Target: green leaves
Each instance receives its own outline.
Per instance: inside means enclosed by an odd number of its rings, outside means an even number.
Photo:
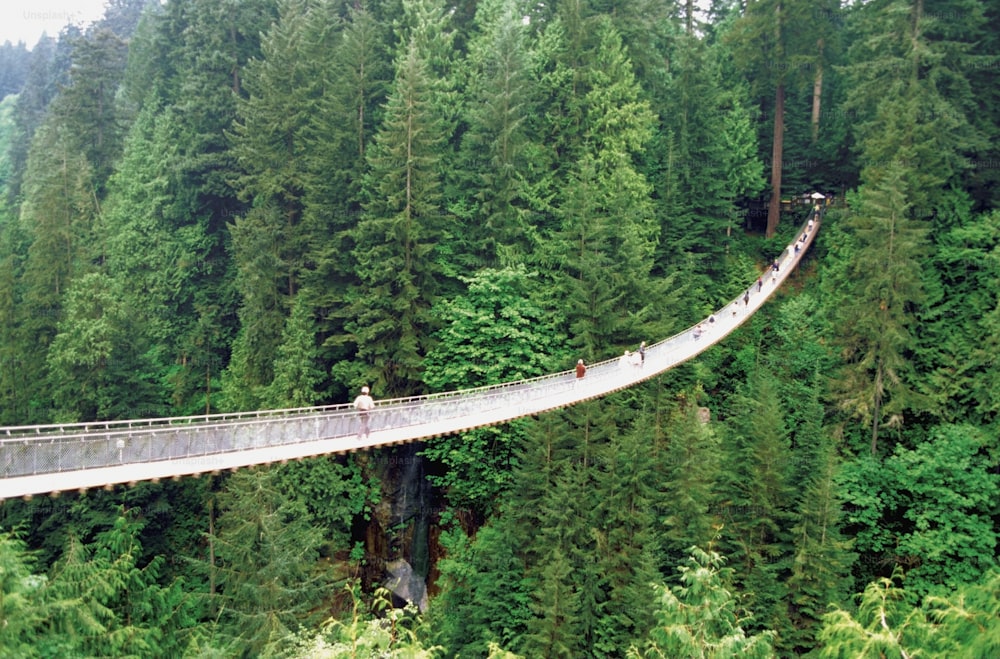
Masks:
[[[997,537],[990,518],[1000,485],[1000,479],[990,471],[989,460],[981,454],[986,439],[980,430],[968,426],[946,425],[933,429],[927,440],[913,449],[900,447],[881,464],[873,460],[860,460],[846,465],[844,476],[845,501],[849,507],[845,520],[856,535],[856,546],[869,569],[864,576],[887,572],[894,564],[905,567],[911,580],[910,589],[920,595],[974,581],[986,569],[996,565],[993,550]]]
[[[646,642],[639,647],[631,646],[628,657],[703,657],[715,659],[743,657],[765,658],[774,656],[771,646],[772,633],[767,632],[757,635],[747,635],[742,626],[744,622],[738,612],[737,602],[727,584],[729,570],[723,567],[723,557],[714,551],[690,547],[690,556],[685,565],[679,567],[681,585],[669,587],[662,585],[655,586],[657,596],[656,623]]]

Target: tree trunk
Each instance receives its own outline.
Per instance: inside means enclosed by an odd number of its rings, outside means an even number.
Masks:
[[[872,424],[871,453],[872,457],[876,456],[878,437],[880,412],[882,397],[882,385],[883,379],[881,358],[879,359],[876,370],[874,387]]]
[[[813,95],[812,114],[812,144],[817,142],[819,129],[823,72],[823,66],[822,62],[824,43],[822,38],[817,41],[818,55],[816,65],[816,73],[814,79]]]
[[[215,593],[216,595],[214,536],[214,499],[210,498],[208,502],[209,527],[208,531],[209,557],[209,600],[212,614],[214,615],[216,608]]]
[[[783,82],[779,82],[776,87],[775,96],[774,119],[774,130],[772,156],[771,198],[768,210],[766,233],[766,238],[774,237],[779,222],[780,208],[783,143],[784,89]]]

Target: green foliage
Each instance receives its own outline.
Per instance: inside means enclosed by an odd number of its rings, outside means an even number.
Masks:
[[[537,247],[539,237],[530,221],[530,186],[534,168],[541,165],[529,157],[533,146],[529,141],[527,124],[533,103],[529,75],[528,30],[516,1],[478,2],[476,21],[480,29],[469,44],[467,93],[473,100],[465,105],[469,127],[462,137],[461,148],[462,164],[452,176],[462,205],[466,207],[464,220],[463,251],[472,252],[471,264],[508,265],[523,263]]]
[[[692,401],[682,399],[679,404],[667,411],[663,424],[664,441],[666,445],[656,457],[661,474],[658,478],[662,489],[659,523],[659,544],[664,557],[660,561],[661,571],[671,568],[683,562],[691,546],[708,545],[718,533],[718,492],[722,455],[720,438],[711,425],[702,422],[698,417],[698,410]]]
[[[862,576],[867,579],[871,574],[887,573],[894,566],[905,566],[912,581],[910,590],[919,595],[972,582],[985,570],[995,566],[996,533],[990,520],[998,486],[997,475],[990,472],[989,459],[982,454],[985,438],[975,427],[947,425],[934,429],[927,441],[912,450],[900,447],[882,463],[861,459],[844,466],[843,487],[845,501],[850,505],[846,517],[848,527],[856,536],[856,547],[873,572],[863,571]]]
[[[165,586],[157,581],[165,557],[158,556],[145,565],[140,564],[141,548],[137,539],[142,524],[124,510],[111,528],[99,534],[92,544],[84,544],[74,538],[70,539],[64,555],[54,567],[50,579],[51,614],[36,643],[40,656],[129,656],[170,657],[182,654],[194,630],[199,609],[196,599],[189,597],[181,580]]]
[[[311,316],[311,311],[302,298],[297,298],[287,322],[274,361],[274,378],[268,387],[268,393],[263,403],[273,408],[290,408],[305,407],[317,404],[320,397],[317,390],[325,375],[319,364],[316,343],[314,322]]]
[[[75,421],[86,421],[134,416],[133,410],[153,410],[139,416],[152,416],[161,407],[152,366],[143,353],[141,344],[133,341],[134,311],[123,303],[123,296],[109,277],[101,272],[87,273],[75,281],[65,298],[65,315],[48,351],[48,371],[58,418]]]
[[[322,630],[317,634],[299,634],[293,649],[280,656],[296,659],[339,659],[345,657],[383,657],[387,659],[431,659],[438,655],[439,647],[425,647],[418,639],[416,634],[410,627],[414,612],[409,609],[402,610],[390,608],[389,593],[383,589],[377,590],[371,612],[363,612],[360,592],[356,582],[346,586],[352,600],[352,612],[349,620],[330,619],[324,622]]]
[[[216,281],[224,266],[212,257],[213,240],[204,220],[198,217],[173,173],[182,162],[180,121],[172,110],[160,110],[152,104],[139,113],[127,138],[121,163],[110,180],[100,224],[106,247],[106,270],[114,288],[121,291],[121,304],[142,311],[142,321],[129,324],[130,343],[148,346],[146,356],[164,398],[168,397],[173,409],[184,411],[211,411],[212,380],[221,369],[220,354],[230,337],[222,317],[226,310],[225,297]],[[140,415],[149,417],[163,414],[151,401],[145,401],[148,410]]]
[[[881,578],[869,584],[860,596],[856,614],[840,608],[826,615],[819,636],[822,645],[818,656],[837,657],[881,656],[888,657],[952,656],[985,657],[994,655],[1000,647],[1000,625],[997,618],[996,588],[998,584],[998,574],[995,570],[984,573],[979,582],[961,587],[947,596],[926,597],[920,605],[914,604],[912,594],[896,583],[902,579],[902,572],[895,570],[892,578]]]
[[[11,533],[6,531],[0,534],[0,654],[27,658],[40,656],[36,647],[38,630],[42,627],[49,614],[43,599],[46,580],[44,576],[33,573],[34,562],[24,542]]]
[[[921,411],[949,422],[983,420],[996,414],[991,384],[993,380],[993,334],[988,326],[990,314],[997,307],[1000,266],[996,258],[1000,216],[996,213],[972,214],[970,199],[963,193],[956,191],[944,199],[951,207],[940,209],[936,217],[932,258],[933,267],[924,270],[926,299],[921,311],[920,349],[914,356],[918,369],[927,376],[916,384],[931,403]]]
[[[529,607],[534,581],[523,574],[523,564],[505,518],[496,519],[480,529],[471,540],[460,530],[445,531],[440,540],[448,555],[437,563],[441,576],[438,582],[443,592],[434,600],[429,617],[432,638],[447,650],[448,656],[461,657],[484,656],[493,643],[506,647],[518,647],[532,615]]]
[[[858,115],[854,125],[861,158],[862,175],[873,180],[895,168],[906,189],[907,200],[915,217],[924,218],[933,213],[952,182],[958,182],[969,164],[962,154],[982,147],[982,139],[968,119],[978,113],[974,93],[967,78],[976,33],[985,25],[982,4],[968,0],[949,0],[928,11],[923,2],[905,0],[867,5],[856,14],[858,37],[852,42],[848,72],[851,85],[845,107]]]
[[[291,634],[314,620],[330,577],[317,569],[318,552],[323,536],[302,501],[289,495],[275,469],[240,470],[227,480],[226,488],[218,497],[219,514],[213,534],[205,538],[213,547],[215,562],[204,566],[213,585],[209,602],[221,625],[220,633],[231,643],[239,656],[257,656],[263,653],[275,653],[289,646]]]
[[[857,250],[850,255],[850,294],[836,310],[836,325],[846,364],[839,379],[832,384],[841,406],[870,428],[870,453],[876,455],[881,427],[898,428],[903,424],[905,408],[920,402],[913,393],[908,352],[913,340],[911,329],[915,323],[914,306],[923,300],[923,290],[919,272],[926,239],[926,229],[908,215],[909,205],[901,167],[893,167],[873,185],[865,186],[852,202],[855,209],[849,221],[857,239]]]
[[[630,646],[628,657],[673,657],[696,658],[751,657],[765,658],[775,656],[771,648],[772,631],[750,636],[745,632],[737,603],[728,583],[731,570],[723,567],[723,558],[717,552],[691,547],[687,564],[679,567],[681,585],[669,587],[661,584],[654,586],[657,595],[656,622],[647,639],[640,647]]]
[[[362,609],[360,587],[352,584],[353,615],[321,624],[342,600],[331,587],[362,557],[366,584],[408,533],[380,527],[396,490],[393,469],[372,480],[362,459],[316,458],[259,472],[4,504],[0,516],[23,535],[0,537],[0,654],[16,656],[510,656],[622,656],[728,656],[738,652],[809,653],[830,605],[844,606],[848,578],[866,582],[906,566],[909,592],[878,582],[859,612],[827,616],[827,651],[854,656],[866,646],[931,656],[997,655],[996,576],[977,577],[996,566],[996,427],[1000,402],[996,152],[1000,106],[995,76],[997,2],[893,0],[850,4],[796,0],[714,3],[700,26],[695,2],[570,3],[287,0],[114,1],[105,22],[39,42],[18,96],[0,105],[0,179],[7,204],[0,210],[0,423],[21,423],[295,406],[338,400],[363,381],[383,396],[475,386],[547,373],[667,336],[738,292],[777,248],[738,229],[736,202],[761,191],[764,162],[785,162],[784,197],[812,190],[848,190],[848,210],[833,209],[790,294],[688,368],[597,403],[428,443],[431,519],[429,547],[441,573],[427,631],[406,612]],[[649,591],[694,546],[708,546],[718,533],[733,569],[704,552],[667,588]],[[770,146],[785,128],[784,152]]]
[[[364,477],[361,468],[353,458],[318,457],[275,467],[275,479],[280,489],[290,493],[294,499],[308,511],[312,520],[323,526],[325,543],[332,548],[349,547],[351,528],[354,519],[365,514],[368,507],[378,499],[378,482]]]
[[[991,466],[991,462],[982,452],[989,440],[982,430],[965,425],[949,425],[934,429],[927,441],[913,450],[899,448],[888,461],[891,473],[898,474],[897,491],[901,498],[902,532],[898,538],[897,551],[904,564],[911,566],[907,575],[909,589],[918,594],[938,590],[935,586],[943,586],[950,590],[961,584],[974,582],[985,571],[996,566],[997,533],[990,518],[1000,492],[1000,477]]]
[[[385,120],[368,155],[370,172],[366,182],[367,209],[355,232],[357,245],[353,251],[360,283],[351,300],[350,312],[354,320],[347,325],[375,388],[389,395],[404,395],[421,389],[421,366],[434,326],[430,310],[441,283],[441,268],[436,251],[444,226],[440,189],[441,145],[446,137],[440,118],[434,114],[436,86],[430,76],[428,54],[414,38],[397,60],[397,75],[387,103]]]
[[[924,612],[919,608],[914,608],[903,589],[896,586],[893,579],[883,578],[869,584],[861,596],[856,619],[851,613],[841,609],[834,610],[824,617],[824,626],[817,636],[822,644],[821,656],[839,658],[867,656],[903,657],[919,655],[922,649],[930,649],[933,632]],[[893,577],[901,578],[902,574],[898,571]]]
[[[1000,600],[995,596],[1000,585],[1000,572],[993,570],[983,573],[978,582],[961,587],[946,597],[929,597],[923,602],[929,618],[940,625],[940,636],[947,641],[942,643],[949,655],[963,653],[970,656],[985,657],[997,654],[1000,649]]]

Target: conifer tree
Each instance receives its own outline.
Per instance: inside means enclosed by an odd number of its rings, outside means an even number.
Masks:
[[[944,197],[933,220],[928,262],[934,267],[924,267],[922,281],[926,295],[917,312],[919,327],[912,359],[916,371],[924,375],[913,384],[922,396],[921,414],[934,416],[946,422],[963,422],[988,419],[991,415],[991,374],[995,360],[991,359],[994,335],[989,326],[989,315],[996,307],[1000,282],[1000,263],[989,256],[997,247],[1000,230],[1000,213],[973,214],[971,207],[972,200],[964,192],[956,191]]]
[[[706,657],[717,659],[743,657],[767,658],[775,656],[770,645],[774,632],[768,631],[749,636],[744,628],[737,599],[729,588],[730,569],[723,567],[723,557],[715,551],[690,547],[690,556],[685,565],[679,567],[681,584],[675,587],[656,586],[658,605],[654,613],[657,620],[645,643],[629,648],[627,656],[631,658],[650,657]]]
[[[144,343],[135,339],[135,310],[122,302],[122,294],[107,275],[100,271],[84,275],[75,281],[66,295],[64,317],[48,351],[49,388],[52,393],[58,418],[76,421],[86,421],[156,415],[162,408],[155,374],[145,355]]]
[[[850,586],[850,567],[856,557],[849,549],[852,543],[841,533],[841,502],[835,477],[838,461],[833,443],[828,441],[821,445],[821,450],[812,463],[814,472],[805,482],[797,514],[798,520],[792,530],[794,536],[795,550],[791,574],[787,581],[788,588],[787,607],[792,629],[780,641],[783,647],[805,650],[815,646],[815,636],[822,618],[831,605],[843,605]]]
[[[794,499],[789,456],[791,447],[780,398],[773,380],[765,370],[750,373],[747,386],[736,399],[729,424],[733,432],[734,445],[727,454],[730,462],[725,471],[731,480],[724,487],[723,540],[733,563],[738,583],[747,593],[750,608],[755,611],[758,624],[767,629],[774,629],[785,619],[778,606],[786,594],[785,578],[789,569],[792,550],[790,532]]]
[[[770,123],[770,131],[765,129],[761,132],[769,138],[771,170],[766,236],[773,237],[779,222],[784,157],[784,141],[786,121],[786,96],[789,86],[799,83],[803,77],[799,65],[805,59],[815,60],[818,65],[823,60],[822,37],[831,31],[830,25],[835,17],[835,4],[827,3],[827,9],[816,10],[816,3],[799,0],[757,0],[745,4],[742,15],[725,37],[732,47],[736,63],[754,84],[756,97],[761,99],[761,106]],[[807,83],[814,83],[816,79],[809,75]]]
[[[50,104],[66,80],[70,63],[71,46],[68,40],[58,40],[46,35],[31,49],[28,73],[23,88],[18,95],[14,115],[15,130],[9,149],[11,175],[7,183],[5,193],[8,203],[15,205],[23,193],[22,186],[25,178],[29,150],[36,131],[44,122]]]
[[[127,127],[116,102],[116,97],[125,66],[127,43],[107,27],[99,27],[85,36],[73,41],[73,54],[68,83],[53,102],[50,115],[67,133],[70,148],[84,156],[90,166],[92,194],[98,198],[103,197],[104,186],[120,155]]]
[[[972,70],[969,60],[972,41],[984,23],[982,4],[968,0],[950,0],[929,11],[922,0],[896,0],[858,8],[859,35],[849,52],[850,92],[845,106],[859,116],[855,126],[861,159],[862,177],[868,182],[893,174],[886,172],[896,168],[905,188],[905,195],[913,217],[922,220],[933,213],[947,184],[959,181],[968,165],[964,154],[984,147],[982,139],[968,120],[978,109],[965,71]]]
[[[461,151],[463,166],[451,176],[457,189],[448,196],[460,196],[460,202],[451,204],[464,210],[463,222],[468,228],[463,233],[471,266],[524,263],[536,246],[537,238],[531,219],[529,186],[533,168],[540,165],[527,156],[538,148],[529,142],[526,123],[532,108],[529,75],[528,30],[514,0],[478,4],[476,19],[481,31],[470,44],[467,94],[473,99],[465,106],[467,129],[462,138]]]
[[[757,137],[753,132],[750,113],[741,101],[746,91],[737,85],[725,90],[718,61],[729,54],[721,44],[711,48],[692,34],[677,39],[669,54],[671,65],[655,108],[660,117],[661,126],[654,137],[647,157],[655,172],[649,176],[655,183],[659,207],[664,214],[658,252],[658,266],[668,273],[682,266],[694,275],[711,276],[725,267],[733,226],[732,205],[738,197],[756,195],[763,187],[763,166],[757,155]]]
[[[529,605],[532,580],[526,576],[523,562],[518,555],[516,540],[509,531],[507,516],[495,517],[470,539],[459,529],[444,533],[441,540],[448,554],[436,564],[441,575],[437,583],[441,586],[441,594],[435,598],[429,614],[432,639],[443,645],[449,656],[462,657],[484,656],[492,642],[508,648],[520,647],[531,612]]]
[[[184,652],[195,630],[198,611],[196,601],[184,593],[180,581],[164,586],[157,582],[165,558],[159,555],[143,566],[138,535],[143,523],[135,519],[134,512],[123,510],[110,528],[100,533],[91,544],[72,537],[63,556],[52,571],[48,588],[52,612],[45,629],[38,635],[37,641],[41,656],[139,656],[162,657],[176,656]]]
[[[863,656],[918,656],[925,650],[931,650],[934,631],[923,610],[910,604],[904,589],[896,585],[895,581],[902,578],[902,573],[898,571],[890,578],[882,578],[869,584],[861,596],[856,617],[844,609],[837,609],[824,616],[824,625],[818,636],[821,646],[820,656],[833,658]]]
[[[323,369],[319,367],[314,324],[310,309],[300,295],[295,301],[282,335],[282,339],[275,356],[273,369],[274,377],[269,386],[264,402],[268,407],[279,408],[307,407],[319,403],[318,385],[325,379]]]
[[[359,284],[351,299],[350,314],[355,320],[348,325],[369,380],[387,395],[402,395],[420,390],[422,363],[435,325],[429,311],[441,284],[440,261],[436,249],[444,232],[445,212],[441,204],[439,175],[441,147],[447,137],[434,110],[434,91],[425,57],[414,38],[397,61],[396,76],[385,111],[385,120],[368,155],[370,170],[366,183],[366,211],[356,230],[355,257]]]
[[[892,166],[884,177],[864,188],[853,202],[854,210],[849,221],[858,241],[857,250],[852,256],[849,293],[835,313],[846,363],[841,377],[834,385],[841,405],[869,427],[870,453],[876,455],[881,426],[898,427],[903,423],[903,412],[912,397],[908,354],[912,341],[911,328],[914,323],[914,306],[923,296],[919,261],[925,249],[925,229],[910,217],[902,169]]]
[[[44,598],[46,581],[45,576],[34,572],[35,563],[24,542],[9,531],[0,532],[0,588],[0,619],[3,623],[0,627],[0,646],[8,655],[29,658],[39,657],[38,636],[50,614],[47,603]]]
[[[584,647],[579,628],[580,597],[570,578],[573,568],[562,547],[557,545],[547,555],[536,578],[538,584],[532,606],[536,617],[528,621],[523,652],[526,656],[535,656],[556,659],[569,659],[580,656]]]
[[[97,210],[93,193],[90,167],[84,155],[71,149],[66,131],[54,119],[37,131],[29,159],[20,222],[26,246],[20,283],[22,295],[17,316],[18,348],[22,373],[19,377],[28,386],[22,393],[32,411],[18,421],[25,423],[46,421],[51,404],[42,384],[46,381],[46,354],[62,317],[63,298],[75,278],[90,270],[94,255],[93,224]]]
[[[656,559],[659,553],[654,531],[656,519],[653,513],[655,497],[653,488],[652,435],[644,418],[639,416],[633,427],[618,431],[598,455],[595,494],[599,503],[594,511],[596,544],[594,551],[597,571],[604,583],[606,601],[600,606],[601,622],[590,648],[595,655],[616,655],[622,648],[646,636],[653,621],[647,606],[653,591],[651,585],[657,580]]]
[[[150,350],[149,356],[161,387],[175,411],[187,413],[212,410],[213,383],[220,373],[224,344],[230,340],[230,330],[222,318],[228,311],[226,297],[218,284],[225,263],[213,252],[213,239],[208,233],[207,222],[194,211],[194,202],[184,194],[180,182],[172,174],[182,161],[177,113],[152,102],[142,108],[132,125],[118,169],[109,181],[99,228],[107,252],[106,271],[130,308],[142,309],[142,321],[130,328],[133,343],[146,343]]]
[[[663,425],[664,447],[659,450],[658,480],[661,484],[662,492],[658,498],[659,524],[658,542],[663,557],[659,562],[659,569],[666,574],[668,569],[682,563],[689,547],[706,546],[717,536],[719,521],[718,490],[722,460],[720,440],[712,425],[704,423],[697,418],[697,410],[693,404],[682,401],[679,405],[669,410]]]
[[[224,632],[243,656],[277,652],[290,644],[292,632],[314,620],[323,595],[324,576],[315,569],[322,537],[302,503],[291,496],[278,480],[273,470],[263,468],[237,472],[228,481],[218,500],[220,513],[211,539],[214,547],[216,563],[203,566],[214,573],[218,590],[211,595],[213,609],[224,623]]]

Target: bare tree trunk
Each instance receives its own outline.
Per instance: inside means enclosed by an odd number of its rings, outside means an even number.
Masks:
[[[213,616],[215,612],[215,595],[216,591],[215,576],[214,528],[214,499],[210,498],[208,502],[209,526],[209,533],[208,537],[209,549],[209,592],[210,596],[209,600]]]
[[[776,87],[774,114],[774,130],[772,156],[771,197],[768,211],[766,233],[766,238],[774,237],[779,221],[780,207],[783,148],[784,110],[784,89],[783,82],[779,82]]]
[[[882,396],[881,390],[883,381],[881,360],[879,360],[878,365],[876,369],[873,408],[871,447],[871,455],[876,456],[877,447]]]
[[[823,54],[824,42],[821,37],[817,42],[818,54],[816,65],[816,73],[814,79],[812,114],[812,144],[817,142],[819,129],[823,74]]]

